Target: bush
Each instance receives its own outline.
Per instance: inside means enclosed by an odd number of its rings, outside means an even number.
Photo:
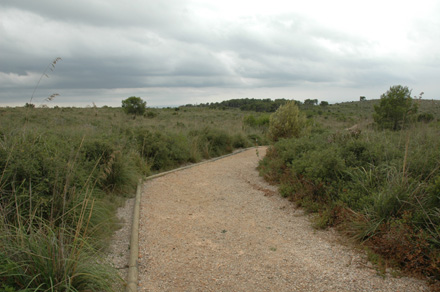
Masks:
[[[275,113],[270,116],[269,129],[269,136],[272,141],[277,141],[282,138],[299,137],[304,129],[306,124],[306,121],[295,102],[291,101],[279,107]]]
[[[172,166],[171,153],[169,149],[167,140],[165,135],[159,132],[153,133],[147,130],[139,129],[135,137],[139,153],[144,157],[151,166],[151,169],[157,171],[157,170],[166,169]]]
[[[423,113],[418,115],[417,120],[419,122],[423,122],[428,123],[434,120],[434,115],[430,113]]]
[[[202,147],[205,158],[223,155],[224,154],[231,153],[233,149],[232,144],[232,137],[222,130],[210,128],[205,128],[201,134]]]
[[[247,140],[245,136],[244,136],[240,133],[238,133],[232,136],[232,146],[235,148],[245,148],[250,146],[249,140]]]
[[[158,113],[154,111],[150,111],[146,112],[146,117],[149,118],[154,118],[158,116]]]
[[[322,226],[342,223],[349,234],[373,247],[374,251],[397,263],[403,268],[433,276],[440,280],[440,211],[439,207],[440,173],[440,141],[436,135],[438,129],[426,126],[407,129],[402,132],[388,131],[379,132],[363,131],[361,135],[355,137],[338,133],[328,136],[325,132],[307,137],[283,139],[275,143],[269,150],[259,166],[260,173],[269,181],[279,183],[281,195],[290,198],[310,212],[318,212],[320,217],[317,221],[317,225]]]
[[[256,117],[255,119],[254,115],[250,114],[250,115],[245,116],[243,120],[243,124],[251,127],[255,127],[257,124]]]
[[[379,105],[375,105],[374,108],[375,112],[373,116],[374,120],[379,127],[384,129],[399,130],[403,128],[410,120],[411,117],[417,113],[417,106],[413,102],[411,96],[411,90],[398,84],[397,86],[392,86],[386,93],[382,94]]]
[[[251,114],[246,116],[245,116],[243,120],[243,124],[252,127],[268,127],[269,125],[270,119],[270,115],[266,114],[261,115],[256,118],[255,117],[255,116]]]
[[[144,101],[139,97],[132,96],[122,101],[122,107],[127,114],[133,114],[134,116],[139,115],[143,115],[146,111],[146,102]]]

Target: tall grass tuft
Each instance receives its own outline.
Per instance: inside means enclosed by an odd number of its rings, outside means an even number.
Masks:
[[[5,136],[3,147],[0,151],[6,159],[1,161],[4,167],[0,182],[0,215],[2,219],[0,225],[0,277],[4,290],[9,291],[112,291],[112,285],[119,280],[115,271],[107,264],[99,258],[99,239],[96,232],[102,228],[112,230],[107,226],[113,217],[100,202],[96,203],[95,194],[96,179],[93,178],[97,163],[87,172],[87,168],[80,164],[80,150],[83,142],[79,140],[78,151],[70,147],[64,148],[67,144],[43,133],[27,131],[17,136]]]
[[[113,284],[119,279],[116,272],[100,259],[99,254],[89,239],[97,225],[93,227],[94,207],[94,200],[88,195],[76,203],[74,207],[61,214],[59,220],[50,220],[35,216],[29,217],[21,215],[24,204],[12,206],[2,206],[6,208],[14,208],[16,212],[16,222],[9,222],[4,216],[0,226],[0,278],[3,284],[3,289],[14,291],[112,291]]]
[[[1,256],[0,264],[1,270],[0,275],[4,288],[12,288],[21,291],[112,291],[112,286],[118,279],[118,275],[100,260],[94,248],[88,245],[87,240],[80,235],[63,228],[54,229],[45,223],[40,222],[37,227],[32,227],[30,231],[26,228],[13,226],[2,227],[2,234],[0,238]]]

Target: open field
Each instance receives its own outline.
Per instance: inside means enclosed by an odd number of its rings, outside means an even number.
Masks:
[[[61,291],[85,291],[92,288],[110,291],[112,282],[118,281],[114,271],[100,259],[109,237],[118,225],[115,216],[115,210],[126,197],[132,196],[139,178],[154,173],[228,153],[235,149],[265,142],[262,130],[243,127],[242,120],[245,113],[238,110],[174,109],[150,109],[145,116],[134,117],[126,114],[119,108],[1,108],[0,113],[0,215],[0,291],[15,291],[19,289],[30,289],[22,291],[43,291],[54,289]]]
[[[250,112],[227,108],[187,107],[160,109],[149,108],[145,115],[135,117],[124,113],[121,108],[93,108],[0,108],[0,213],[0,278],[3,291],[43,291],[54,288],[64,291],[84,291],[92,288],[110,291],[112,282],[119,281],[114,270],[100,260],[108,239],[118,225],[114,210],[128,197],[133,196],[138,178],[190,163],[232,152],[234,149],[270,143],[266,136],[270,113]],[[370,258],[382,269],[396,265],[407,271],[425,275],[434,280],[439,278],[439,228],[440,102],[420,100],[419,112],[432,114],[433,120],[415,123],[406,129],[398,132],[375,130],[372,117],[375,100],[321,106],[300,106],[307,117],[308,135],[297,139],[287,139],[276,142],[260,166],[260,172],[266,179],[279,184],[281,193],[306,209],[319,215],[315,224],[318,228],[336,226],[369,247]],[[360,131],[353,134],[344,129],[357,125]]]

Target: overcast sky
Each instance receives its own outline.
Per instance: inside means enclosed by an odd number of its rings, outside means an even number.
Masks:
[[[46,68],[57,57],[63,58],[41,80],[31,102],[37,104],[72,106],[102,105],[119,106],[124,98],[138,96],[146,100],[149,106],[162,106],[204,103],[236,98],[283,98],[303,100],[308,98],[336,102],[359,100],[359,96],[376,99],[393,85],[403,85],[413,89],[413,96],[425,91],[424,99],[440,99],[440,1],[432,0],[407,1],[381,0],[360,1],[322,0],[292,1],[188,0],[64,0],[0,0],[0,105],[23,105],[30,100],[35,87]],[[44,99],[55,93],[60,94],[52,101],[48,102]]]

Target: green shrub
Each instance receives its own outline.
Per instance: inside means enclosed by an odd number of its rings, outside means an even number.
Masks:
[[[299,137],[304,129],[306,124],[306,121],[295,102],[291,101],[279,107],[277,111],[270,116],[269,129],[269,136],[272,141],[277,141],[283,138]]]
[[[252,114],[248,115],[243,118],[243,124],[248,126],[251,127],[259,127],[264,128],[269,126],[270,120],[270,115],[268,114],[263,114],[256,117]]]
[[[417,116],[417,121],[420,122],[428,123],[434,120],[434,115],[430,113],[422,113]]]
[[[374,108],[375,112],[373,116],[374,120],[378,126],[384,129],[399,130],[409,123],[412,116],[416,114],[417,110],[417,105],[412,101],[411,92],[406,86],[396,85],[398,86],[393,86],[385,93],[381,96],[379,105],[375,105]]]
[[[338,151],[336,147],[329,147],[326,149],[322,149],[319,151],[311,151],[307,153],[307,156],[304,156],[300,163],[293,163],[292,167],[296,172],[304,174],[307,177],[312,179],[313,181],[318,182],[330,183],[336,180],[340,177],[342,173],[345,169],[345,162]]]
[[[258,117],[256,121],[256,125],[260,127],[268,127],[270,123],[270,115],[268,114],[263,114]]]
[[[239,133],[232,135],[232,147],[237,149],[240,148],[245,148],[250,146],[251,145],[249,141],[243,134]]]
[[[233,149],[232,144],[232,139],[225,131],[218,129],[208,128],[204,128],[201,134],[201,140],[204,141],[204,146],[203,144],[205,155],[207,154],[206,158],[211,157],[218,156],[232,152]]]
[[[147,111],[146,113],[146,117],[150,118],[154,118],[158,116],[158,113],[154,111]]]
[[[189,162],[195,162],[191,156],[190,150],[191,144],[190,146],[190,141],[188,137],[182,134],[169,134],[167,138],[167,147],[169,148],[170,156],[173,166],[177,166]]]
[[[375,153],[371,146],[367,141],[363,140],[356,139],[352,139],[342,146],[341,156],[344,157],[345,162],[348,167],[366,167],[370,164],[378,160]]]
[[[251,127],[255,127],[257,125],[257,121],[255,117],[253,117],[255,116],[251,114],[246,116],[245,116],[243,120],[243,124]]]
[[[170,151],[166,144],[168,144],[164,135],[159,132],[153,133],[147,130],[140,129],[136,136],[136,140],[139,151],[143,157],[145,157],[147,161],[151,166],[151,169],[155,170],[166,169],[171,166],[172,162],[171,163]]]
[[[254,145],[267,145],[269,142],[266,136],[266,135],[253,134],[249,134],[248,133],[247,138],[253,146]]]
[[[440,279],[440,264],[438,255],[440,250],[440,161],[440,141],[436,134],[438,129],[418,126],[401,132],[391,131],[376,132],[364,130],[361,135],[355,137],[338,132],[330,135],[324,132],[298,138],[283,139],[275,143],[269,150],[259,166],[260,173],[269,181],[279,183],[281,195],[290,198],[310,212],[319,212],[315,225],[320,228],[341,223],[353,237],[373,247],[375,252],[393,260],[403,268],[427,274]],[[414,263],[408,260],[414,258]]]

